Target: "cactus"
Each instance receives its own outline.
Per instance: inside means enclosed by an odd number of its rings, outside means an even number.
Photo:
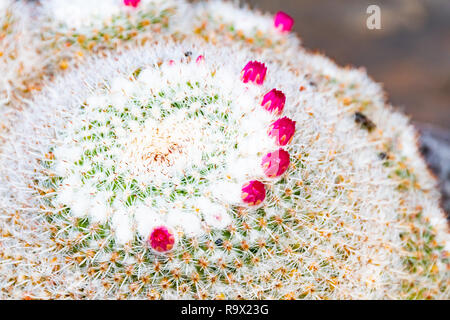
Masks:
[[[281,12],[272,17],[218,1],[190,4],[179,1],[109,1],[99,15],[85,15],[80,0],[74,4],[83,14],[64,21],[67,2],[46,0],[39,10],[41,48],[53,48],[42,52],[39,76],[42,88],[21,110],[8,115],[9,131],[1,134],[0,165],[0,297],[29,299],[237,299],[324,299],[449,298],[448,230],[434,182],[418,152],[412,128],[405,117],[385,104],[382,90],[361,71],[341,69],[324,57],[306,52],[291,32],[293,19]],[[180,22],[179,13],[192,18]]]

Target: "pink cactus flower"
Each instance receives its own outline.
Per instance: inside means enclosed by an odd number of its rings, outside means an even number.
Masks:
[[[266,196],[266,192],[264,184],[259,181],[255,180],[253,180],[243,185],[241,197],[243,201],[247,204],[252,206],[257,205],[258,205],[264,201]]]
[[[175,242],[175,238],[173,233],[171,233],[167,227],[163,226],[160,226],[153,229],[149,237],[148,242],[150,244],[151,248],[160,253],[170,251],[173,247]]]
[[[138,6],[141,0],[124,0],[123,3],[124,1],[124,5],[129,6],[131,6],[135,8]]]
[[[261,107],[262,105],[266,110],[270,112],[274,112],[277,114],[281,114],[284,108],[286,100],[286,97],[283,92],[280,91],[275,89],[272,89],[272,90],[265,94],[261,103]]]
[[[290,32],[292,30],[294,23],[294,19],[290,16],[284,12],[280,11],[275,15],[274,20],[274,22],[275,28],[284,33]]]
[[[279,150],[269,153],[264,157],[261,164],[264,171],[267,177],[272,178],[278,177],[285,173],[288,168],[290,164],[290,154],[281,148]]]
[[[175,61],[173,60],[169,60],[168,63],[169,66],[174,66],[175,65]]]
[[[196,63],[199,64],[203,63],[205,59],[206,58],[202,55],[199,55],[196,60]]]
[[[241,80],[245,83],[251,82],[256,84],[258,85],[262,85],[265,79],[267,71],[267,67],[262,63],[255,61],[251,61],[247,63],[247,64],[244,68],[241,73]]]
[[[284,117],[277,120],[270,126],[269,131],[269,136],[274,138],[279,146],[284,146],[291,142],[294,135],[295,131],[296,122],[292,120],[287,117]]]

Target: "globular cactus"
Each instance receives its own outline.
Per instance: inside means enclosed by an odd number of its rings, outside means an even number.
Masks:
[[[1,135],[6,142],[0,148],[0,297],[42,299],[149,298],[242,299],[449,298],[448,228],[439,204],[434,182],[416,148],[413,129],[405,117],[386,106],[381,89],[360,70],[341,69],[324,57],[306,52],[291,32],[293,19],[281,12],[272,17],[218,1],[189,4],[182,1],[106,1],[108,17],[82,14],[70,27],[70,19],[57,21],[67,2],[43,1],[42,29],[35,31],[45,36],[42,47],[53,48],[40,56],[47,62],[41,72],[56,79],[42,82],[42,92],[35,95],[22,111],[8,117],[10,131]],[[78,28],[85,33],[73,34],[72,28],[86,17]],[[63,69],[69,69],[62,78],[56,75]],[[182,12],[185,19],[172,19]],[[142,19],[150,19],[143,30]]]

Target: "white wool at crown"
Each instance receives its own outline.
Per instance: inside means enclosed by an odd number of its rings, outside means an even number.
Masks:
[[[6,9],[6,7],[10,6],[13,1],[11,0],[0,0],[0,11],[2,11]]]

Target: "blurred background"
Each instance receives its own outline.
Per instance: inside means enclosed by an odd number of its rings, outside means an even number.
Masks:
[[[411,116],[412,120],[422,134],[422,151],[435,174],[439,176],[443,195],[443,206],[450,218],[450,0],[245,0],[251,7],[274,13],[280,10],[285,11],[295,19],[294,29],[300,36],[306,48],[324,53],[341,65],[351,65],[357,67],[365,67],[374,80],[383,84],[391,103]],[[369,15],[366,11],[369,5],[378,5],[381,10],[381,30],[369,30],[365,24]]]

